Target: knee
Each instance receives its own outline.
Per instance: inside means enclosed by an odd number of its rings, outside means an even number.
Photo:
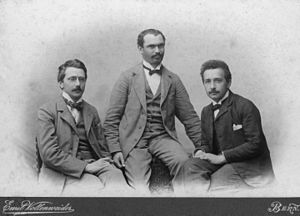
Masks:
[[[184,168],[188,168],[193,167],[193,168],[198,166],[200,159],[196,158],[190,158],[184,162],[183,166]]]
[[[181,154],[177,156],[175,160],[175,163],[180,166],[182,167],[189,159],[188,155],[186,154]]]
[[[190,173],[196,173],[194,172],[203,173],[207,173],[207,169],[206,168],[207,162],[202,160],[198,158],[192,158],[188,159],[183,165],[183,170],[184,168],[185,172]]]
[[[124,178],[122,170],[114,166],[112,166],[111,170],[110,168],[110,173],[115,176],[119,176],[120,178]]]

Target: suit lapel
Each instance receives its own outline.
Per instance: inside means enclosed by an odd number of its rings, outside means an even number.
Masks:
[[[163,106],[162,105],[166,99],[168,94],[168,92],[170,88],[172,81],[167,70],[164,66],[162,66],[162,70],[161,87],[161,104],[159,105]]]
[[[213,135],[214,119],[214,114],[212,110],[212,104],[210,104],[208,108],[208,112],[207,116],[208,120],[208,125],[207,125],[209,129],[208,132],[209,130],[209,137],[208,137],[211,144],[213,141]]]
[[[78,133],[77,130],[75,123],[75,121],[72,115],[67,107],[67,106],[62,97],[63,96],[61,96],[58,101],[57,106],[57,110],[60,111],[61,111],[61,113],[60,117],[71,126],[76,133]]]
[[[141,104],[145,111],[147,110],[146,103],[145,85],[145,77],[143,73],[144,73],[143,69],[142,64],[141,64],[138,70],[138,71],[135,72],[135,77],[133,83],[134,89],[139,99]]]
[[[215,120],[216,121],[223,115],[228,112],[229,108],[232,104],[232,94],[233,93],[229,92],[229,96],[228,97],[223,103],[221,107],[219,112],[216,117]]]
[[[94,135],[93,137],[90,132],[92,124],[94,118],[93,111],[88,104],[84,101],[83,104],[82,117],[83,115],[84,124],[86,132],[87,138],[88,139],[91,146],[94,151],[98,156],[100,159],[101,155],[101,150],[99,149],[99,145],[97,145],[97,142]],[[98,133],[98,131],[95,132]]]
[[[86,130],[86,134],[88,135],[92,124],[93,119],[92,112],[89,107],[85,101],[83,101],[83,107],[82,114],[84,122],[85,130]]]

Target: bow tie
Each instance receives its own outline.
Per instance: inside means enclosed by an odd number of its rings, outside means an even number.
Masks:
[[[222,104],[216,104],[212,106],[212,110],[214,111],[220,109],[221,105]]]
[[[81,111],[83,107],[83,105],[82,101],[77,103],[75,102],[70,101],[64,98],[64,100],[68,106],[71,106],[69,107],[74,108],[78,110],[79,111]]]
[[[143,65],[143,69],[144,68],[149,71],[149,74],[150,76],[154,74],[154,73],[161,74],[161,70],[157,70],[156,68],[156,70],[152,70],[149,68]]]

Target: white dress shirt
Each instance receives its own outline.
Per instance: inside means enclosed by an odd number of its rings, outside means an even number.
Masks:
[[[73,108],[68,105],[67,106],[68,108],[75,120],[76,124],[78,123],[80,117],[80,113],[77,109]],[[62,94],[63,97],[69,101],[74,102],[74,101],[67,93],[63,91]],[[82,102],[83,99],[81,98],[77,101],[76,102],[76,103],[81,102]]]
[[[150,76],[149,74],[149,70],[148,70],[144,68],[145,75],[151,90],[153,94],[154,95],[155,95],[159,86],[161,79],[161,74],[159,74],[155,73]],[[143,65],[152,70],[160,70],[160,69],[162,65],[160,64],[155,68],[153,68],[151,64],[150,64],[144,60],[143,61]]]
[[[212,105],[220,104],[221,105],[224,100],[229,96],[229,92],[227,89],[227,91],[221,100],[218,101],[218,103],[212,100]],[[219,109],[216,109],[214,112],[214,115],[215,119],[218,114],[219,113]]]

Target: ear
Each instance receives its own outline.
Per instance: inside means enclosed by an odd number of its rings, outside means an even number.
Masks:
[[[231,79],[227,84],[227,89],[229,89],[231,85]]]
[[[59,83],[59,87],[62,89],[64,89],[64,85],[63,81],[60,81]]]
[[[143,47],[142,47],[138,45],[138,49],[141,54],[143,53]]]

